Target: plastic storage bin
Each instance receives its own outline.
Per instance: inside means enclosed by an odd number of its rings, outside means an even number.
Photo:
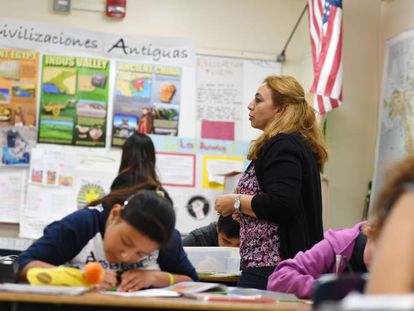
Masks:
[[[240,261],[239,248],[231,247],[184,247],[190,261],[193,265],[197,272],[210,272],[214,273],[237,274],[240,272]]]

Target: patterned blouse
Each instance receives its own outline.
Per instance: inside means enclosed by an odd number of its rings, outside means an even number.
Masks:
[[[240,252],[242,268],[265,267],[272,266],[276,266],[280,260],[278,226],[274,223],[246,215],[242,213],[240,223]],[[255,195],[263,193],[257,179],[253,162],[252,162],[243,175],[238,184],[237,189],[237,193],[242,194]]]

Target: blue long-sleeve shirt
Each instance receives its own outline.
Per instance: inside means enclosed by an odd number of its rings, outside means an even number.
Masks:
[[[158,269],[173,273],[186,275],[190,277],[194,280],[198,280],[198,276],[194,268],[188,259],[182,245],[180,234],[175,229],[169,242],[158,250],[142,258],[135,263],[131,264],[118,263],[118,264],[110,263],[106,260],[103,245],[103,239],[105,231],[105,225],[109,214],[108,210],[98,207],[85,208],[72,213],[61,220],[52,223],[45,228],[43,236],[37,240],[25,251],[20,254],[17,260],[20,272],[31,261],[37,260],[49,263],[55,265],[60,265],[68,263],[78,264],[82,265],[94,261],[100,262],[104,268],[121,271],[140,268],[143,269]]]

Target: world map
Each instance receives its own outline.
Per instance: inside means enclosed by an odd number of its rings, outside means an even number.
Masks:
[[[393,161],[401,159],[414,151],[414,31],[410,31],[402,34],[389,41],[387,47],[385,59],[385,65],[383,87],[383,93],[381,97],[377,150],[377,158],[375,170],[375,174],[372,193],[374,198],[376,194],[383,184],[383,175],[384,171]]]

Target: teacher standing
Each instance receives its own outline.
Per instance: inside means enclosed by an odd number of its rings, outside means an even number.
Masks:
[[[243,287],[266,289],[267,278],[281,260],[293,257],[296,253],[310,248],[323,238],[322,205],[320,171],[328,156],[321,132],[317,123],[314,110],[306,101],[303,88],[294,77],[287,76],[268,76],[258,89],[254,98],[248,106],[251,127],[262,130],[263,134],[254,142],[249,151],[248,158],[251,162],[238,183],[236,194],[228,194],[220,196],[216,199],[215,208],[218,213],[224,216],[231,215],[240,221],[240,251],[242,272],[238,286]]]

